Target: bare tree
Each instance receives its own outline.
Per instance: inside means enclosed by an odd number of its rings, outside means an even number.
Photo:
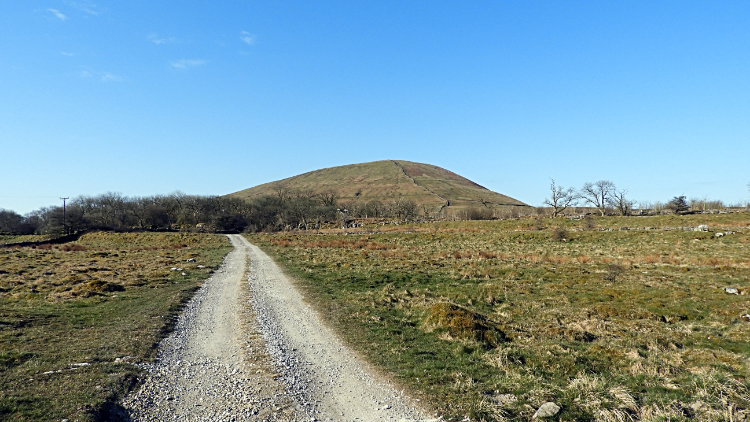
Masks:
[[[325,190],[327,191],[319,192],[317,196],[320,203],[324,206],[335,206],[337,200],[339,196],[337,191],[333,190]]]
[[[611,197],[616,190],[616,188],[613,182],[604,180],[601,180],[593,184],[588,182],[586,182],[580,191],[579,196],[588,203],[597,208],[602,216],[604,216],[606,212],[606,208],[609,203]]]
[[[292,193],[289,189],[282,185],[279,185],[273,189],[276,195],[282,203],[289,199],[292,195]]]
[[[20,232],[20,228],[23,222],[23,216],[12,210],[7,210],[0,208],[0,233],[5,233],[16,234]]]
[[[118,192],[108,192],[95,198],[100,211],[100,217],[103,224],[110,227],[115,226],[121,226],[125,224],[126,217],[126,203],[129,199]]]
[[[623,216],[630,215],[632,211],[635,201],[626,198],[627,190],[618,190],[614,189],[608,202],[610,206],[614,208]]]
[[[422,209],[422,213],[425,218],[429,218],[431,216],[431,212],[433,209],[434,208],[427,203],[423,203],[420,206],[421,211]]]
[[[411,218],[414,218],[417,214],[417,206],[412,200],[406,199],[399,197],[393,203],[391,207],[393,214],[398,218],[407,221]]]
[[[145,227],[145,222],[148,208],[154,203],[150,198],[142,197],[132,197],[126,207],[127,211],[134,217],[137,222],[139,227],[141,228]]]
[[[383,217],[386,211],[386,206],[376,199],[371,201],[367,202],[367,209],[370,216],[376,218]]]
[[[565,188],[561,186],[557,186],[553,178],[551,181],[550,188],[551,192],[551,196],[544,200],[543,204],[553,208],[553,218],[556,217],[566,209],[571,206],[575,206],[579,198],[579,197],[573,188]]]

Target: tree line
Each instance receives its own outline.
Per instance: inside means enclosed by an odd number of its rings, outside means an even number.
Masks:
[[[323,225],[345,226],[354,218],[394,218],[402,220],[414,219],[418,213],[417,204],[401,197],[385,203],[378,201],[339,204],[337,194],[331,191],[319,193],[278,189],[275,194],[248,199],[213,196],[188,195],[180,192],[170,194],[139,197],[129,197],[110,192],[95,196],[80,196],[68,201],[64,206],[43,207],[24,216],[13,211],[0,209],[0,233],[15,234],[66,234],[92,230],[202,230],[225,232],[230,231],[237,232],[278,231],[292,228],[305,229],[319,228]]]
[[[92,230],[193,230],[249,232],[266,231],[279,231],[293,228],[304,229],[319,228],[323,225],[344,227],[356,218],[393,219],[407,221],[423,217],[440,216],[426,205],[419,206],[410,200],[400,197],[385,201],[377,200],[339,203],[336,191],[313,192],[292,190],[281,187],[272,194],[249,199],[193,195],[176,192],[171,194],[139,197],[129,197],[110,192],[95,196],[77,196],[62,206],[44,207],[23,216],[11,210],[0,209],[0,234],[66,234]],[[583,204],[595,208],[602,216],[613,212],[629,216],[637,206],[626,190],[617,188],[613,182],[605,180],[584,184],[580,190],[559,186],[551,179],[550,196],[543,203],[550,208],[554,217],[559,216],[567,209]],[[723,202],[677,196],[665,203],[639,204],[640,209],[668,210],[678,213],[724,208]],[[535,209],[529,207],[505,207],[509,209],[467,208],[452,217],[468,220],[505,218],[517,218]]]
[[[581,203],[596,209],[602,216],[612,212],[622,215],[631,215],[636,206],[636,202],[628,197],[628,190],[617,188],[613,182],[606,180],[601,180],[594,183],[587,182],[578,190],[557,185],[554,179],[551,179],[550,188],[550,196],[544,200],[543,204],[551,208],[553,218],[561,215],[566,209],[577,206]],[[688,199],[683,195],[679,195],[664,203],[642,203],[638,205],[640,209],[668,210],[676,214],[682,214],[694,211],[702,211],[725,208],[725,205],[720,201],[710,201],[706,199]]]

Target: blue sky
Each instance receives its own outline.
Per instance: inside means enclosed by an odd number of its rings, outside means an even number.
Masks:
[[[9,0],[0,2],[0,207],[25,213],[43,206],[59,204],[62,196],[94,195],[111,191],[134,197],[179,191],[191,194],[224,194],[320,168],[386,159],[399,159],[433,164],[449,169],[491,189],[538,206],[547,197],[550,177],[565,187],[609,179],[638,201],[666,201],[675,195],[747,202],[750,177],[750,1],[579,2],[541,1],[368,1],[273,2],[119,1]]]

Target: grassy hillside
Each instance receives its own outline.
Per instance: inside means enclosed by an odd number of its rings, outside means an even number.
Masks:
[[[321,235],[296,233],[248,236],[297,276],[317,307],[368,360],[393,374],[418,397],[434,406],[449,420],[529,421],[538,406],[550,400],[561,406],[561,412],[548,421],[741,421],[750,417],[750,370],[748,366],[750,326],[747,315],[750,311],[750,238],[748,213],[738,214],[649,217],[607,217],[588,222],[561,219],[497,221],[489,222],[447,222],[398,226],[402,233],[378,231],[377,226],[363,228],[363,234]],[[712,232],[687,231],[679,228],[708,224]],[[717,238],[715,232],[737,232]]]
[[[330,191],[336,192],[340,202],[355,201],[379,201],[385,203],[390,202],[399,197],[413,201],[419,205],[425,204],[437,210],[442,208],[449,212],[462,208],[471,207],[523,206],[527,205],[507,196],[489,190],[452,172],[433,165],[402,161],[385,160],[366,163],[349,165],[323,169],[310,172],[278,181],[268,183],[227,195],[232,197],[249,198],[265,195],[275,195],[281,189],[304,192],[319,193]]]

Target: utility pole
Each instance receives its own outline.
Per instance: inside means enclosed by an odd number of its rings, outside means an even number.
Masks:
[[[63,198],[59,198],[63,200],[63,230],[65,235],[67,235],[68,234],[66,224],[66,200],[70,198],[67,197]]]

